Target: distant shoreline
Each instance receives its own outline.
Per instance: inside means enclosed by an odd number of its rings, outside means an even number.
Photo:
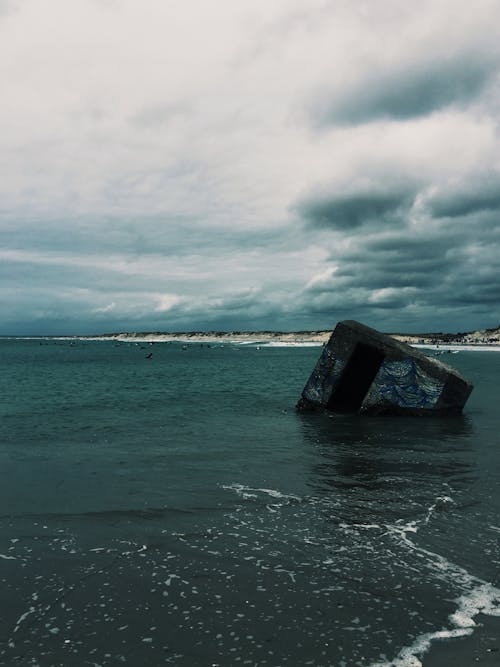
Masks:
[[[315,330],[313,331],[283,332],[273,331],[219,331],[201,332],[197,331],[187,332],[118,332],[84,336],[80,335],[64,336],[12,336],[3,338],[36,339],[116,341],[123,342],[152,343],[170,342],[219,344],[223,343],[292,345],[321,345],[326,343],[331,335],[332,330]],[[500,348],[500,328],[455,334],[443,333],[404,334],[394,333],[388,334],[397,340],[411,345],[437,348],[441,347],[470,348]]]
[[[91,336],[87,338],[120,340],[142,342],[167,342],[171,341],[205,343],[268,343],[297,345],[312,344],[323,344],[327,342],[332,334],[332,330],[313,330],[309,331],[284,332],[274,331],[254,331],[168,332],[133,332],[111,333],[100,336]],[[464,333],[434,333],[408,334],[392,333],[388,334],[397,340],[412,345],[435,346],[500,346],[500,327],[493,329],[481,330]]]

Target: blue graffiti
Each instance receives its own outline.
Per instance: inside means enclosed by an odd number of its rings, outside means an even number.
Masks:
[[[387,402],[403,408],[430,408],[434,407],[442,392],[444,383],[429,376],[421,369],[413,359],[409,358],[401,361],[384,361],[366,397],[363,406],[367,407],[372,404],[383,402]]]

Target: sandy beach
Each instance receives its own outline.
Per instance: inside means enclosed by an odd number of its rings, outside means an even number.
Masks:
[[[312,344],[322,345],[327,342],[332,332],[328,331],[288,332],[241,332],[168,332],[120,333],[107,334],[100,336],[86,337],[93,340],[113,340],[125,342],[134,342],[153,343],[170,342],[220,344],[229,343],[252,344]]]
[[[112,340],[124,342],[149,343],[175,342],[190,343],[222,344],[226,343],[276,345],[292,346],[297,345],[322,345],[326,343],[331,335],[332,330],[315,330],[311,331],[282,332],[278,331],[215,331],[203,332],[199,331],[185,332],[124,332],[108,333],[100,335],[82,337],[93,340]],[[419,347],[434,348],[438,351],[479,350],[495,350],[500,351],[500,328],[455,334],[443,333],[406,334],[396,333],[389,334],[397,340]]]

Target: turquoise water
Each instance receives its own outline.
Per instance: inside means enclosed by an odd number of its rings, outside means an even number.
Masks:
[[[320,348],[291,348],[163,343],[150,346],[115,342],[2,339],[0,343],[1,381],[0,466],[0,573],[2,592],[0,615],[0,665],[324,665],[423,665],[430,644],[472,632],[483,614],[499,615],[500,461],[497,412],[500,353],[462,352],[447,359],[476,385],[462,417],[439,419],[357,417],[296,414],[294,406],[320,352]]]

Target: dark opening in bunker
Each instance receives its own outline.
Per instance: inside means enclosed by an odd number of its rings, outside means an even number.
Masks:
[[[328,401],[327,408],[335,412],[356,412],[360,408],[367,393],[385,357],[379,349],[362,343],[357,343],[345,367],[338,384]]]

